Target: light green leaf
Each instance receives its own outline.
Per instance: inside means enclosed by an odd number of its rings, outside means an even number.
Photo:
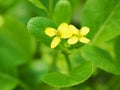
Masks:
[[[87,45],[81,48],[81,54],[85,60],[89,60],[93,62],[94,66],[95,66],[108,72],[115,74],[118,74],[116,75],[120,74],[120,73],[117,69],[113,61],[112,60],[111,55],[110,57],[109,53],[102,49],[92,46]]]
[[[40,0],[29,0],[29,1],[39,8],[40,8],[46,11],[47,12],[48,12],[47,8],[42,4]]]
[[[53,19],[55,23],[59,25],[60,24],[64,22],[69,23],[71,18],[71,14],[72,14],[70,2],[67,0],[59,0],[57,4],[56,5],[54,12],[54,14]]]
[[[20,23],[16,20],[12,19],[14,18],[11,19],[11,17],[5,17],[4,19],[3,17],[4,23],[0,28],[0,54],[1,52],[0,57],[1,59],[0,60],[9,60],[15,64],[18,65],[22,64],[31,59],[31,55],[32,55],[30,36],[25,27]]]
[[[20,68],[20,74],[22,78],[22,79],[28,86],[34,90],[37,90],[37,86],[38,88],[39,86],[40,85],[42,80],[41,81],[43,74],[44,76],[47,72],[48,74],[49,69],[49,65],[43,61],[41,60],[35,60],[28,65],[26,65]]]
[[[50,10],[50,6],[51,4],[53,8],[54,8],[56,4],[59,0],[39,0],[39,2],[41,2],[44,6],[45,7],[49,10]]]
[[[91,39],[92,37],[91,43],[96,44],[98,44],[109,40],[114,38],[119,35],[120,35],[120,29],[119,25],[120,21],[120,13],[119,15],[120,9],[120,0],[104,0],[106,1],[98,0],[100,1],[96,0],[87,0],[87,2],[84,8],[82,18],[82,25],[84,25],[90,27],[91,30],[89,36],[90,34]]]
[[[19,83],[20,85],[20,82],[18,78],[17,66],[18,66],[25,63],[29,60],[31,60],[32,53],[31,46],[30,37],[27,31],[23,25],[16,20],[12,18],[7,16],[5,17],[1,16],[3,21],[3,22],[0,27],[0,89],[3,90],[13,90],[18,84]]]
[[[15,0],[5,0],[7,1],[0,0],[0,9],[1,7],[0,11],[0,13],[3,8],[4,10],[9,8],[13,6],[13,4],[17,1]]]
[[[0,89],[3,90],[10,90],[16,87],[18,83],[18,81],[14,78],[17,78],[17,70],[15,64],[14,65],[13,61],[9,61],[12,59],[8,57],[8,54],[4,53],[2,53],[6,51],[1,51],[4,49],[0,49],[1,50],[0,53]],[[9,54],[11,55],[10,52]]]
[[[53,86],[54,87],[60,87],[58,88],[63,87],[68,87],[76,85],[81,83],[88,79],[91,75],[92,73],[92,66],[91,62],[84,62],[86,63],[82,64],[78,67],[72,70],[69,75],[62,74],[58,72],[56,72],[50,73],[46,75],[43,77],[43,81],[49,85]]]
[[[44,30],[46,29],[44,28],[51,27],[56,28],[56,26],[50,19],[41,17],[37,17],[33,18],[28,22],[27,27],[30,33],[31,33],[41,42],[47,45],[47,46],[51,46],[50,45],[52,38],[51,38],[45,34]]]
[[[0,89],[3,90],[13,90],[18,83],[18,81],[14,78],[6,74],[4,74],[0,72]]]

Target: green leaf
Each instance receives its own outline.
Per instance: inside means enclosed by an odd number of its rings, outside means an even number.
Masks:
[[[22,24],[10,17],[4,17],[3,19],[4,23],[0,28],[0,54],[1,52],[0,56],[0,60],[9,60],[13,63],[17,65],[23,64],[24,63],[29,60],[31,60],[32,51],[31,46],[30,36],[26,29]]]
[[[51,46],[50,45],[52,38],[51,38],[45,34],[44,30],[46,29],[44,28],[51,27],[56,28],[56,26],[50,19],[41,17],[37,17],[33,18],[28,22],[27,27],[30,33],[31,33],[41,42],[47,45],[47,46]]]
[[[115,46],[114,47],[116,58],[118,61],[120,58],[120,36],[116,38],[115,41]],[[120,62],[120,61],[119,60],[119,62]]]
[[[5,17],[0,16],[2,17],[2,23],[0,27],[0,89],[3,90],[13,90],[17,85],[21,83],[18,78],[18,74],[17,69],[18,66],[25,63],[29,60],[31,60],[32,53],[31,46],[30,37],[25,27],[20,23],[16,20],[12,18],[7,16]]]
[[[12,59],[15,59],[13,58],[15,57],[11,56],[13,52],[11,51],[12,52],[8,52],[8,50],[11,50],[9,49],[7,50],[7,46],[5,49],[5,47],[1,47],[1,44],[0,47],[0,89],[2,90],[6,90],[6,88],[9,90],[13,89],[14,88],[15,88],[18,83],[18,81],[14,78],[17,78],[17,71],[16,66]],[[1,43],[2,41],[0,36],[0,38]]]
[[[90,27],[91,30],[89,36],[90,34],[91,39],[92,37],[91,43],[96,44],[98,44],[109,40],[114,38],[119,35],[120,35],[120,28],[119,26],[120,20],[119,21],[120,16],[119,14],[120,10],[120,0],[104,0],[106,1],[98,0],[100,1],[96,0],[87,0],[87,2],[84,8],[82,18],[82,25],[84,25]]]
[[[56,4],[59,0],[37,0],[40,2],[44,5],[44,7],[48,9],[49,11],[50,7],[50,3],[52,2],[52,7],[54,8]],[[33,1],[35,0],[31,0]]]
[[[6,74],[4,74],[0,72],[0,89],[3,90],[13,90],[18,83],[18,81],[14,78]]]
[[[29,0],[29,1],[39,8],[40,8],[46,11],[47,12],[48,12],[47,8],[42,4],[40,0]]]
[[[120,64],[119,66],[120,60],[120,36],[116,38],[115,41],[114,49],[115,55],[115,62],[117,66],[117,69],[118,67],[120,71]]]
[[[112,60],[111,55],[110,57],[109,53],[102,49],[92,46],[87,45],[81,48],[81,54],[85,60],[89,60],[93,62],[94,66],[95,66],[108,72],[115,74],[118,74],[116,75],[120,74],[120,73],[117,69],[113,61]]]
[[[53,86],[54,87],[60,87],[58,88],[63,87],[68,87],[76,85],[81,83],[88,79],[91,75],[92,73],[92,66],[91,62],[84,62],[86,63],[82,64],[78,67],[72,70],[69,75],[62,74],[58,72],[56,72],[50,73],[46,75],[43,77],[43,81],[49,85]]]
[[[82,63],[86,62],[81,55],[79,49],[76,49],[72,50],[71,54],[69,56],[70,60],[72,64],[72,68],[76,68],[75,67],[80,65]]]
[[[37,90],[37,86],[38,88],[39,86],[40,85],[42,80],[41,81],[43,74],[44,76],[47,72],[48,74],[49,69],[49,65],[45,62],[41,60],[35,60],[28,65],[24,65],[24,66],[20,68],[20,75],[22,76],[20,76],[22,80],[34,90]]]
[[[8,56],[7,52],[8,53],[6,49],[6,52],[3,48],[2,50],[0,46],[0,89],[2,90],[6,90],[6,89],[10,90],[16,87],[18,83],[17,79],[16,81],[17,75],[17,71],[16,66],[13,62],[13,61],[11,60],[15,58],[10,58],[13,56],[10,56],[12,54],[10,53],[9,52],[9,58]]]
[[[59,25],[60,24],[64,22],[69,23],[71,18],[71,12],[72,14],[70,2],[67,0],[59,0],[57,4],[56,5],[54,12],[53,21],[54,19],[55,23]]]
[[[7,90],[5,89],[10,90],[11,90],[17,86],[19,82],[18,83],[17,76],[17,70],[15,65],[13,65],[15,64],[10,61],[9,60],[8,56],[4,53],[5,55],[4,56],[6,57],[1,56],[3,53],[0,52],[0,89],[3,90]]]
[[[1,7],[0,12],[2,11],[3,8],[3,10],[8,9],[12,7],[16,2],[16,0],[5,0],[7,1],[0,0],[0,9]],[[3,12],[4,12],[5,11],[3,11]]]

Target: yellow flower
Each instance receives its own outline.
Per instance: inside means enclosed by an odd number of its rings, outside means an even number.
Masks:
[[[83,27],[79,30],[72,25],[71,26],[73,29],[74,27],[73,32],[73,36],[70,38],[69,38],[67,42],[69,43],[67,44],[73,45],[71,44],[75,44],[79,41],[83,43],[88,43],[90,40],[85,37],[84,37],[87,33],[88,35],[89,29],[88,27]]]
[[[64,39],[70,38],[73,34],[72,29],[68,26],[71,26],[66,23],[62,23],[62,25],[61,23],[57,30],[51,27],[46,28],[45,31],[46,35],[50,36],[51,37],[55,36],[52,41],[50,46],[52,47],[50,48],[55,48],[60,42],[62,37]]]

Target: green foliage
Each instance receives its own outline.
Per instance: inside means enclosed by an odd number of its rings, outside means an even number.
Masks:
[[[117,69],[114,62],[113,61],[109,53],[104,50],[101,49],[93,46],[89,46],[85,45],[87,46],[82,47],[81,51],[81,55],[87,60],[88,60],[92,61],[95,66],[98,67],[99,67],[99,68],[112,73],[115,74],[120,74],[119,70],[117,70]]]
[[[68,75],[62,74],[58,72],[53,72],[48,74],[43,77],[43,81],[48,84],[55,87],[60,87],[58,88],[63,87],[68,87],[76,85],[83,82],[91,76],[92,72],[92,66],[91,62],[86,62],[84,63],[83,63],[78,67],[72,70]]]
[[[30,37],[26,30],[26,28],[20,23],[16,20],[12,19],[10,18],[12,17],[2,17],[3,19],[3,23],[1,27],[0,28],[0,79],[1,77],[0,81],[1,89],[4,90],[8,89],[9,90],[13,89],[19,82],[20,84],[18,77],[18,75],[17,66],[25,63],[30,60],[31,60],[31,58],[32,52],[30,46],[31,48],[30,41],[31,43],[30,38]],[[22,33],[22,37],[21,35]],[[14,26],[15,25],[17,26]]]
[[[120,44],[119,39],[120,41],[120,36],[116,38],[115,41],[114,49],[115,55],[115,64],[116,64],[118,69],[120,70],[119,64],[120,62]]]
[[[120,56],[120,29],[119,25],[120,21],[120,0],[4,0],[6,1],[0,0],[0,90],[61,90],[107,90],[120,90]],[[65,22],[74,25],[80,30],[79,26],[86,26],[90,29],[90,33],[84,36],[90,39],[90,43],[88,44],[81,43],[81,41],[76,44],[71,45],[66,41],[72,37],[65,39],[64,35],[70,34],[70,32],[63,33],[59,30],[58,32],[54,31],[56,35],[61,38],[59,45],[54,49],[49,48],[54,37],[50,37],[45,34],[45,28],[50,27],[55,28],[57,31],[60,24]],[[80,32],[79,38],[83,37],[84,35]],[[63,29],[67,27],[68,30],[67,24]],[[61,34],[65,34],[62,36]]]
[[[32,18],[28,23],[28,26],[27,27],[30,33],[31,33],[41,42],[49,46],[50,46],[51,40],[51,38],[50,38],[46,35],[44,30],[46,29],[44,28],[51,27],[56,28],[56,26],[50,19],[41,17],[34,17],[36,18]]]
[[[0,0],[0,7],[3,8],[7,8],[13,5],[16,1],[17,0],[7,0],[3,2],[3,0]]]
[[[59,0],[55,7],[54,12],[54,14],[53,18],[54,22],[58,25],[64,22],[65,22],[69,23],[71,18],[71,12],[72,14],[70,2],[67,0]]]
[[[99,43],[104,42],[112,39],[119,35],[120,35],[120,26],[119,28],[120,19],[117,18],[120,18],[119,11],[120,13],[120,1],[118,0],[110,0],[112,1],[107,0],[103,1],[99,0],[101,1],[93,0],[88,0],[86,3],[86,4],[83,11],[82,20],[82,25],[89,26],[91,30],[90,34],[91,40],[92,38],[91,43],[97,44],[95,43],[101,44]]]
[[[40,86],[38,85],[42,83],[42,79],[43,75],[46,75],[44,74],[48,73],[49,69],[49,65],[45,62],[41,60],[42,61],[38,60],[36,60],[32,62],[28,65],[25,65],[20,69],[21,79],[34,90],[35,90]]]
[[[44,15],[45,18],[46,14],[45,16],[46,13],[50,18],[52,18],[53,10],[53,9],[55,6],[58,0],[28,0],[37,7],[39,8],[39,11],[40,15]],[[35,10],[36,10],[36,9],[35,8]]]
[[[30,60],[31,57],[30,57],[32,54],[32,52],[30,48],[31,47],[30,43],[31,43],[29,34],[27,33],[26,28],[23,28],[25,27],[18,22],[18,21],[11,19],[11,17],[5,17],[4,19],[3,17],[4,23],[2,26],[1,28],[0,26],[1,31],[0,29],[0,38],[1,36],[0,41],[1,39],[0,45],[2,50],[0,52],[3,52],[1,53],[1,57],[3,56],[4,58],[8,58],[8,56],[10,60],[17,65],[22,64],[29,60]],[[6,55],[7,57],[4,56]],[[21,35],[22,33],[22,37]],[[17,26],[14,26],[15,25]]]
[[[39,1],[41,0],[29,0],[29,1],[39,8],[40,8],[46,11],[47,13],[47,8]]]
[[[8,75],[0,72],[0,89],[3,90],[10,90],[14,89],[15,86],[17,86],[18,82],[15,78]]]

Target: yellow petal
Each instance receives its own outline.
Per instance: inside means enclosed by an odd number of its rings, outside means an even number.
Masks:
[[[90,41],[90,40],[84,37],[80,37],[82,38],[79,38],[79,41],[83,43],[89,43]]]
[[[59,33],[61,38],[68,38],[72,36],[73,35],[73,31],[68,29],[68,24],[66,23],[62,23],[58,28],[58,33]]]
[[[87,27],[83,27],[80,29],[80,33],[83,35],[85,35],[89,32],[89,28]]]
[[[56,37],[52,40],[51,44],[51,48],[55,48],[60,42],[60,38],[58,37]]]
[[[78,41],[78,37],[74,36],[70,38],[69,38],[67,42],[67,43],[71,45],[77,43]]]
[[[51,37],[57,34],[56,33],[57,31],[53,28],[49,28],[51,27],[45,29],[46,36],[47,35]]]
[[[68,29],[73,31],[73,34],[78,34],[78,30],[74,25],[70,25],[69,24]]]
[[[73,32],[72,31],[68,29],[69,30],[59,31],[61,39],[62,38],[70,38],[73,34]]]
[[[59,25],[61,26],[58,27],[58,30],[66,30],[68,28],[68,24],[67,23],[63,23]]]

